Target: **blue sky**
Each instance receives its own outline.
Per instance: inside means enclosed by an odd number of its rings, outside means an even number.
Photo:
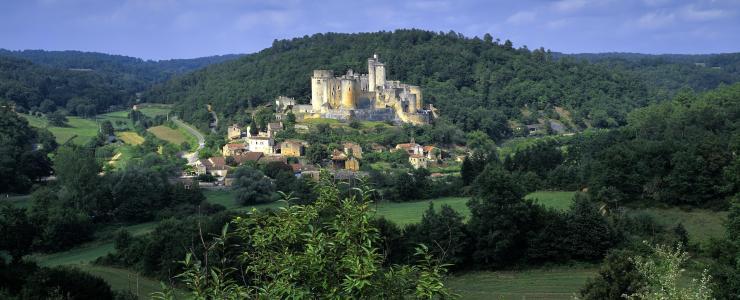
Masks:
[[[292,38],[319,32],[362,32],[408,28],[418,28],[437,31],[453,30],[469,36],[480,36],[489,32],[496,38],[513,40],[515,46],[527,45],[531,49],[541,46],[556,51],[569,53],[590,52],[697,53],[740,52],[740,0],[690,1],[648,0],[568,0],[546,1],[524,0],[510,1],[440,0],[389,1],[385,0],[366,1],[338,0],[319,1],[285,0],[273,1],[223,0],[0,0],[0,48],[14,49],[80,50],[120,54],[150,59],[187,58],[219,54],[255,52],[269,46],[274,39]]]

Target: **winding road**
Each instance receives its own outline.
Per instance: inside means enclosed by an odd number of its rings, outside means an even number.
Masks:
[[[204,148],[205,144],[205,139],[204,135],[199,132],[199,131],[188,124],[180,120],[175,116],[172,117],[173,122],[177,124],[178,126],[183,128],[196,137],[198,141],[198,149],[194,152],[189,153],[185,153],[181,156],[191,163],[195,162],[198,158],[197,152]]]

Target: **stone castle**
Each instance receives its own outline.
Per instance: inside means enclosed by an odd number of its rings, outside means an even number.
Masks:
[[[430,122],[432,107],[424,109],[421,88],[417,86],[405,84],[398,81],[386,80],[386,71],[385,66],[376,55],[368,59],[368,74],[359,74],[350,69],[343,75],[336,78],[332,70],[314,70],[311,79],[311,105],[295,105],[295,101],[281,96],[276,102],[278,108],[290,105],[295,113],[303,113],[305,118],[316,117],[346,120],[353,119],[375,121],[383,121],[388,120],[416,124],[426,124]]]

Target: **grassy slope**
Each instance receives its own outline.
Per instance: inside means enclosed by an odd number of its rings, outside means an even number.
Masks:
[[[160,139],[167,141],[176,145],[180,145],[183,142],[188,141],[183,133],[176,129],[172,129],[166,126],[160,125],[162,126],[157,126],[146,129]]]
[[[574,268],[560,267],[552,269],[539,269],[520,271],[474,272],[449,278],[447,284],[454,292],[462,296],[462,299],[572,299],[574,294],[582,287],[586,280],[595,274],[596,269],[588,268]]]
[[[635,214],[645,213],[653,216],[657,222],[671,229],[679,223],[683,224],[689,234],[689,238],[692,243],[697,242],[706,243],[712,238],[720,238],[724,236],[725,232],[725,224],[728,214],[725,210],[720,212],[702,209],[695,209],[688,211],[677,208],[645,208],[637,210],[631,210],[630,213]]]
[[[131,145],[138,145],[143,143],[144,142],[144,138],[142,137],[137,133],[133,131],[126,131],[122,132],[116,132],[116,137],[125,143]]]
[[[95,120],[79,118],[80,117],[68,117],[68,127],[59,127],[49,126],[47,121],[43,118],[22,114],[20,115],[27,119],[32,127],[43,128],[47,128],[55,137],[58,143],[63,143],[73,136],[78,135],[73,141],[76,144],[83,144],[85,143],[97,135],[98,131],[98,125]]]
[[[534,200],[538,203],[543,205],[547,207],[551,207],[560,210],[564,211],[568,209],[574,197],[575,192],[567,191],[539,191],[528,194],[524,198]]]

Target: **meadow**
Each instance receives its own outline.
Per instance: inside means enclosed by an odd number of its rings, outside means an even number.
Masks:
[[[187,141],[186,136],[180,131],[176,129],[173,129],[163,125],[159,125],[161,126],[157,126],[149,128],[146,130],[153,134],[158,138],[176,145],[179,145]]]
[[[76,117],[67,117],[68,121],[67,126],[63,127],[50,126],[45,118],[24,114],[20,114],[28,121],[30,126],[40,128],[47,128],[55,137],[57,143],[62,144],[74,137],[75,138],[71,141],[76,144],[84,144],[98,135],[98,124],[95,120]]]
[[[471,272],[460,275],[448,277],[446,284],[449,288],[464,299],[572,299],[589,278],[593,277],[596,273],[596,267],[556,267],[549,269],[548,268],[516,271],[491,271]]]

